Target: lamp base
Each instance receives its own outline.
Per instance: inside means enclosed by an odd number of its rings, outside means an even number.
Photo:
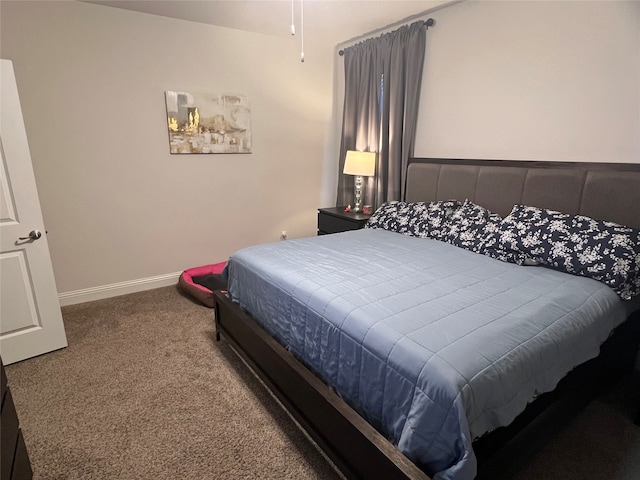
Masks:
[[[362,196],[363,176],[355,176],[354,183],[354,194],[355,200],[354,207],[350,210],[356,213],[362,212]]]

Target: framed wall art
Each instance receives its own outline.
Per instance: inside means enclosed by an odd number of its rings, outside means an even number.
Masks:
[[[248,99],[245,95],[193,93],[173,91],[166,91],[165,96],[170,150],[170,154],[214,154],[251,153],[251,114]]]

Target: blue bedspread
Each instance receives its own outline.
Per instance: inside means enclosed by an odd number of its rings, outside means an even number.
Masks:
[[[471,440],[511,421],[539,394],[553,389],[559,380],[574,367],[599,354],[599,346],[630,312],[629,302],[623,302],[609,287],[597,281],[540,267],[525,267],[503,262],[434,240],[416,238],[381,230],[367,229],[324,236],[280,242],[242,249],[230,258],[227,268],[230,296],[301,360],[311,368],[407,456],[436,480],[467,480],[476,477],[476,463]]]

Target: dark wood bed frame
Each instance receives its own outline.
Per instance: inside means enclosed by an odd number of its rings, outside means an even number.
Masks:
[[[586,215],[640,229],[640,164],[547,162],[433,159],[412,159],[407,174],[407,201],[429,201],[453,198],[467,198],[505,216],[513,204],[521,203]],[[216,339],[223,337],[244,360],[343,474],[349,479],[428,480],[428,476],[416,466],[245,313],[222,292],[215,291]],[[562,380],[554,391],[541,395],[509,426],[500,428],[473,443],[478,461],[478,479],[496,480],[510,477],[538,452],[553,434],[569,422],[607,382],[611,382],[620,374],[633,368],[640,340],[640,311],[636,311],[602,346],[600,356],[577,367]],[[495,182],[504,182],[504,187],[497,192]]]

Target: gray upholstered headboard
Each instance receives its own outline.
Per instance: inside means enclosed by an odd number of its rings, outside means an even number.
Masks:
[[[416,158],[411,160],[408,167],[405,200],[409,202],[455,199],[462,200],[468,199],[504,217],[510,212],[515,203],[546,208],[568,213],[585,215],[600,220],[612,221],[629,227],[640,228],[640,164],[556,162],[483,160],[435,159]]]

